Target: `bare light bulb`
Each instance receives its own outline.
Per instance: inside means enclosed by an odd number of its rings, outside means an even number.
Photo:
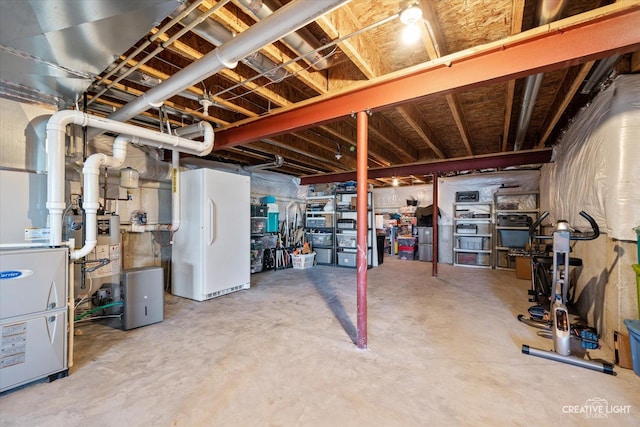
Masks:
[[[407,44],[411,44],[415,43],[419,39],[421,35],[420,33],[420,29],[417,23],[413,23],[406,25],[402,32],[402,40]]]

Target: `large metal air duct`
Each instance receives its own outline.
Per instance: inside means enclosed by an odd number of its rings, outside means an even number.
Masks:
[[[530,123],[531,118],[539,93],[542,81],[544,77],[544,73],[541,73],[526,77],[522,105],[518,122],[514,147],[516,151],[521,149]],[[539,0],[536,11],[535,26],[541,26],[557,20],[564,10],[568,0]]]
[[[112,114],[107,118],[118,121],[127,121],[154,106],[158,106],[167,99],[177,94],[191,86],[215,74],[224,68],[234,68],[237,62],[266,45],[274,42],[313,21],[322,15],[348,2],[349,0],[304,1],[298,0],[288,4],[236,36],[236,37],[207,54],[199,60],[184,68],[159,85],[150,89],[144,94]],[[95,137],[101,132],[89,132],[89,138]]]

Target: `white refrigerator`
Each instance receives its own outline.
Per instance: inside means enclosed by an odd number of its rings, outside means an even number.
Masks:
[[[197,169],[183,172],[179,176],[181,222],[180,229],[174,234],[172,253],[172,294],[199,301],[206,300],[250,287],[250,177],[211,169]]]

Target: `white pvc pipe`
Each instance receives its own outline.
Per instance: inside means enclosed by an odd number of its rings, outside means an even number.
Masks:
[[[291,2],[252,26],[235,37],[173,75],[163,83],[150,89],[142,95],[110,115],[110,119],[121,121],[126,121],[188,88],[192,85],[201,81],[217,73],[224,68],[234,68],[239,61],[252,53],[313,21],[322,15],[351,0],[342,0],[303,1],[299,0]],[[98,133],[89,132],[89,138],[95,137]]]
[[[295,52],[313,68],[317,71],[327,69],[331,65],[332,61],[325,57],[319,52],[312,52],[315,50],[305,39],[295,32],[291,32],[283,37],[283,39],[291,48]],[[262,20],[274,13],[269,7],[262,2],[256,2],[253,0],[239,0],[239,2],[249,9],[258,19]]]
[[[113,147],[113,156],[108,156],[102,153],[97,153],[90,156],[86,160],[83,168],[84,186],[84,197],[83,208],[85,212],[85,239],[83,247],[70,253],[70,260],[76,260],[81,259],[90,253],[95,247],[97,243],[97,212],[100,206],[99,199],[99,182],[100,170],[101,166],[116,168],[120,167],[125,161],[127,144],[133,137],[126,135],[120,135],[115,139]]]
[[[64,155],[66,126],[71,123],[79,125],[92,127],[130,136],[130,142],[153,146],[159,148],[170,148],[178,151],[200,156],[210,153],[213,147],[214,134],[213,129],[209,123],[203,122],[187,127],[183,132],[187,134],[200,134],[204,136],[204,142],[195,141],[176,135],[171,135],[100,117],[90,116],[77,110],[64,110],[56,113],[50,118],[47,127],[48,173],[47,180],[48,198],[46,206],[49,211],[50,246],[60,246],[62,241],[62,216],[66,205],[64,197],[65,191],[65,159]],[[85,191],[94,191],[94,189],[85,187]],[[96,186],[95,191],[97,197],[98,190]],[[91,186],[94,181],[91,177]],[[91,228],[87,223],[87,229]]]

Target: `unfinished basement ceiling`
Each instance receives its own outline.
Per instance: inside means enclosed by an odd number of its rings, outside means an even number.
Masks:
[[[461,51],[507,38],[539,25],[538,0],[450,1],[351,0],[299,30],[294,37],[285,37],[238,62],[236,68],[225,68],[166,100],[162,108],[149,108],[131,121],[158,129],[166,118],[174,127],[206,119],[223,132],[241,122],[257,119],[336,93]],[[25,101],[35,94],[39,101],[54,100],[59,106],[84,108],[83,99],[86,94],[88,113],[107,117],[208,53],[252,27],[287,4],[288,0],[176,1],[95,1],[50,0],[46,2],[0,1],[2,13],[0,95]],[[375,168],[513,152],[527,79],[520,78],[415,100],[375,110],[369,118],[368,167]],[[355,171],[356,120],[348,115],[326,123],[234,145],[215,147],[209,159],[247,166],[272,162],[275,155],[283,156],[284,164],[277,171],[297,176]],[[589,93],[581,94],[584,83],[600,67],[598,83],[615,73],[632,71],[630,49],[608,61],[582,61],[545,73],[520,149],[540,148],[554,143],[575,112],[589,101],[598,84]],[[412,45],[403,44],[400,35],[404,27],[397,15],[412,2],[421,6],[424,20],[419,22],[420,38]],[[613,3],[599,0],[546,1],[551,5],[566,3],[556,18],[572,17]],[[420,175],[394,176],[403,184],[422,183],[427,177]],[[390,185],[393,176],[371,179],[374,186]],[[311,51],[310,59],[299,59]]]

